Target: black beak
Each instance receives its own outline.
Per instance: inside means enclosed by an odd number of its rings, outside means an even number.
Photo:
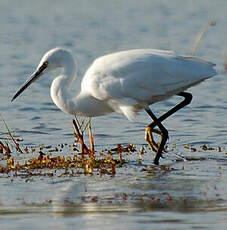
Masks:
[[[42,75],[43,71],[44,70],[46,66],[44,67],[45,66],[41,66],[36,72],[32,74],[29,80],[25,82],[23,86],[19,89],[13,97],[11,101],[12,103],[25,89],[35,81]]]

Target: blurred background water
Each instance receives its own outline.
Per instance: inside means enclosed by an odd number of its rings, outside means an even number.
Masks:
[[[10,101],[13,95],[35,69],[43,54],[53,47],[62,46],[73,51],[78,62],[80,80],[85,71],[96,57],[116,51],[138,48],[172,49],[181,54],[189,54],[197,35],[205,25],[214,20],[218,23],[206,31],[195,54],[216,63],[218,71],[222,69],[227,50],[226,42],[227,10],[227,2],[223,0],[214,1],[210,0],[202,1],[193,0],[187,1],[175,0],[169,1],[161,0],[116,0],[112,1],[96,0],[92,1],[84,0],[50,1],[9,0],[0,2],[0,69],[0,112],[11,129],[24,139],[22,146],[30,145],[68,143],[73,142],[71,116],[63,113],[53,104],[49,95],[49,89],[51,82],[58,71],[43,78],[29,88],[12,105]],[[43,228],[54,229],[121,229],[226,229],[226,168],[227,120],[226,113],[227,105],[226,74],[217,76],[189,90],[194,96],[192,104],[164,122],[170,133],[169,145],[176,143],[177,147],[174,153],[189,154],[183,145],[187,143],[199,149],[204,143],[214,147],[222,146],[223,152],[212,151],[208,153],[196,152],[194,156],[203,156],[207,160],[200,162],[182,162],[174,165],[177,170],[166,175],[161,173],[153,176],[141,171],[141,167],[136,164],[129,164],[118,170],[115,178],[108,177],[100,178],[83,176],[71,179],[36,179],[28,185],[24,179],[0,178],[0,215],[1,229],[39,229]],[[102,148],[114,146],[118,143],[124,144],[133,143],[138,146],[145,145],[144,136],[144,128],[149,122],[149,117],[142,111],[135,122],[130,122],[125,118],[115,114],[93,119],[96,148]],[[151,106],[156,115],[160,115],[178,102],[177,97]],[[93,202],[81,203],[81,195],[85,193],[88,198],[95,194],[102,198],[98,204]],[[141,196],[148,197],[155,195],[166,202],[161,203],[141,200]],[[161,163],[168,163],[178,157],[171,151]],[[152,164],[153,154],[148,151],[145,156],[146,164]],[[120,199],[122,192],[126,192],[132,198],[126,201]],[[175,199],[173,203],[164,200],[167,192]],[[72,205],[63,203],[66,198],[74,201]],[[80,87],[78,82],[74,88],[73,94]],[[114,197],[115,202],[108,202],[108,197]],[[45,205],[48,200],[55,201],[50,205]],[[6,129],[1,122],[0,131]]]

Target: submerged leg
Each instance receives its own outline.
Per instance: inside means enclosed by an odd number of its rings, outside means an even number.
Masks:
[[[164,120],[173,114],[177,111],[189,104],[191,104],[190,103],[192,99],[192,95],[189,93],[185,92],[181,92],[176,95],[184,97],[184,100],[171,109],[160,117],[161,118],[156,118],[154,114],[152,113],[150,109],[145,109],[148,114],[150,115],[153,120],[153,122],[147,126],[145,138],[148,143],[150,147],[153,151],[157,152],[154,160],[154,164],[159,164],[159,160],[161,156],[162,158],[162,152],[164,148],[166,142],[168,138],[168,132],[165,128],[161,123]],[[159,146],[154,140],[153,137],[152,132],[154,132],[161,135],[161,142]],[[155,126],[158,126],[160,130],[154,129]]]

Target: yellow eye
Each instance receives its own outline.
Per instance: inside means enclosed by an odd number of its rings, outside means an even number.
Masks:
[[[47,67],[48,65],[48,61],[45,61],[43,64],[44,67]]]
[[[39,72],[41,72],[45,69],[46,69],[48,65],[48,61],[47,61],[43,62],[43,63],[39,68]]]

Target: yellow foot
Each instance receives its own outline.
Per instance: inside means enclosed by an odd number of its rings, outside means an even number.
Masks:
[[[149,146],[152,151],[157,152],[159,147],[159,143],[155,142],[154,138],[152,133],[155,133],[161,136],[162,136],[162,134],[160,130],[156,129],[151,129],[148,125],[146,128],[145,135],[145,139]]]

